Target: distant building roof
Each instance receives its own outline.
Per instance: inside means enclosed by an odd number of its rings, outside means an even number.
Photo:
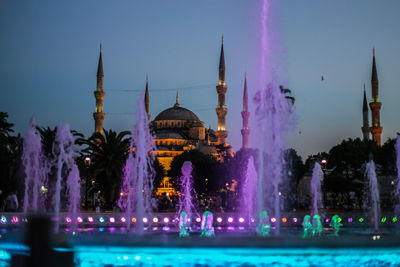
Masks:
[[[171,108],[169,108],[159,113],[154,120],[154,121],[165,120],[183,120],[200,121],[198,117],[191,111],[185,108],[175,106]]]

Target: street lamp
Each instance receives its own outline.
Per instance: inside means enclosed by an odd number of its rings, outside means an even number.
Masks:
[[[327,161],[325,158],[321,160],[321,163],[323,171],[326,171],[327,167]]]
[[[89,169],[91,162],[91,158],[88,156],[87,155],[84,159],[84,163],[86,168],[86,172],[85,189],[85,207],[87,210],[88,206],[88,189],[89,173]]]

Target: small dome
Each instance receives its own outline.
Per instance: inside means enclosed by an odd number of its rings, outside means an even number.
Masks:
[[[198,117],[191,111],[185,108],[179,107],[180,106],[175,106],[167,109],[158,114],[154,120],[154,121],[165,120],[183,120],[196,121],[200,121]]]
[[[170,131],[160,131],[156,133],[156,138],[159,139],[185,139],[182,135],[176,132]]]

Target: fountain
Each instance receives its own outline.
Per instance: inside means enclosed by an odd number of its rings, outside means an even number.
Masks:
[[[128,230],[130,230],[131,222],[131,217],[134,211],[135,212],[136,220],[136,231],[138,234],[142,234],[144,229],[143,219],[152,213],[151,206],[151,197],[153,189],[154,172],[153,167],[154,153],[152,152],[156,150],[153,140],[153,137],[150,132],[148,119],[143,100],[143,93],[142,93],[137,105],[137,121],[133,128],[128,159],[127,160],[124,169],[120,198],[118,202],[119,207],[125,211],[125,215],[128,219]]]
[[[213,214],[209,211],[205,211],[202,216],[201,227],[201,231],[202,231],[200,236],[203,237],[214,237],[215,235],[213,224]]]
[[[74,162],[73,165],[67,179],[67,188],[69,201],[68,210],[68,216],[71,218],[73,231],[75,231],[77,223],[77,219],[79,214],[81,197],[80,192],[81,187],[80,186],[80,180],[79,171],[77,166]]]
[[[320,165],[316,162],[313,170],[311,182],[311,186],[312,202],[312,214],[314,215],[319,214],[319,209],[323,209],[322,195],[321,190],[321,182],[323,179],[324,175]]]
[[[378,231],[379,227],[378,222],[380,214],[380,200],[379,191],[376,173],[375,170],[375,165],[373,160],[371,160],[371,161],[367,163],[366,168],[366,173],[365,173],[368,179],[368,180],[370,199],[372,205],[372,209],[374,221],[374,227],[375,231]]]
[[[54,209],[55,216],[57,219],[56,228],[56,232],[58,232],[59,226],[60,212],[62,208],[61,197],[62,193],[62,185],[65,181],[65,179],[72,169],[75,164],[74,161],[74,155],[75,151],[74,144],[74,139],[71,133],[70,128],[68,124],[60,124],[57,126],[57,130],[53,147],[53,153],[57,159],[55,160],[57,169],[56,176],[56,180],[54,192],[52,201],[52,205]],[[75,202],[81,197],[79,196],[71,196],[71,194],[76,194],[80,195],[80,190],[76,190],[73,186],[77,186],[80,184],[70,182],[71,188],[68,188],[69,192],[69,202],[72,198]],[[79,174],[76,173],[77,169],[73,174],[69,180],[79,180]],[[73,208],[72,205],[77,205],[70,203],[71,210]]]
[[[280,80],[279,73],[279,57],[276,53],[279,47],[278,36],[272,29],[271,25],[267,28],[267,24],[270,24],[271,2],[264,0],[261,16],[262,33],[261,42],[261,63],[259,88],[254,99],[256,106],[256,114],[258,137],[259,142],[258,191],[257,195],[258,215],[265,209],[276,218],[275,228],[275,232],[278,236],[280,232],[280,210],[281,204],[279,187],[282,180],[284,163],[283,154],[285,148],[283,140],[283,132],[294,129],[293,124],[290,120],[294,110],[291,102],[286,98],[280,87],[284,82]],[[268,61],[268,65],[264,64]]]
[[[26,214],[30,212],[34,213],[43,210],[43,200],[40,195],[40,188],[44,185],[46,176],[44,169],[44,157],[42,153],[41,137],[40,136],[36,129],[36,121],[34,117],[31,117],[30,123],[28,131],[24,140],[23,149],[22,160],[25,172],[25,183],[23,212]]]
[[[251,155],[248,160],[246,173],[241,193],[242,197],[242,206],[241,211],[245,214],[249,227],[251,222],[251,218],[254,218],[257,213],[257,185],[258,181],[257,176],[257,172],[254,163],[254,159]]]
[[[340,227],[344,226],[343,225],[341,222],[341,218],[337,214],[333,216],[332,217],[329,225],[331,226],[334,231],[334,236],[338,236],[339,230],[340,232]]]
[[[313,227],[310,221],[311,218],[310,215],[305,215],[302,224],[303,229],[303,233],[302,237],[305,238],[309,237],[311,236],[313,231]]]
[[[317,235],[320,236],[322,232],[322,228],[321,217],[317,214],[316,213],[313,217],[312,222],[312,234],[313,236]]]
[[[181,170],[183,175],[180,178],[180,189],[181,189],[179,197],[179,205],[178,214],[180,214],[180,219],[179,226],[182,232],[183,231],[182,235],[187,236],[190,229],[190,224],[194,217],[197,216],[197,213],[193,203],[193,199],[196,199],[196,193],[193,187],[193,178],[191,174],[193,169],[191,161],[185,161],[182,166]]]
[[[269,235],[271,228],[270,220],[268,215],[267,211],[262,211],[259,215],[259,223],[256,229],[257,234],[264,237]]]

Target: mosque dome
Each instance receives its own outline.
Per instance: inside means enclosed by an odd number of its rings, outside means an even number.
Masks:
[[[165,120],[179,120],[196,121],[200,121],[200,119],[191,111],[185,108],[180,107],[176,105],[174,107],[170,108],[167,109],[159,113],[154,120],[154,121]]]

